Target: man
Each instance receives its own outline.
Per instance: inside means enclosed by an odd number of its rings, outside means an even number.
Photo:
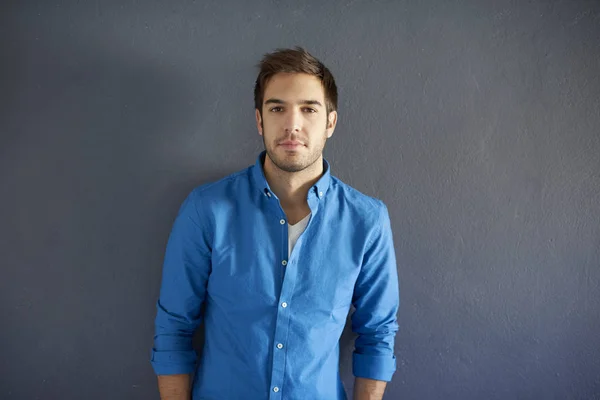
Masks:
[[[254,165],[216,182],[200,186],[191,192],[181,207],[169,239],[164,262],[162,284],[157,307],[155,344],[152,350],[152,364],[157,375],[162,399],[255,399],[324,400],[347,399],[339,375],[339,341],[351,303],[356,308],[352,316],[352,329],[357,335],[353,357],[355,400],[380,399],[395,370],[394,337],[397,330],[398,280],[389,216],[386,206],[380,201],[362,194],[331,175],[329,164],[322,155],[326,140],[332,136],[337,122],[337,90],[333,76],[325,66],[301,47],[268,53],[262,60],[254,92],[257,128],[265,147]],[[205,345],[197,367],[191,341],[194,332],[202,321],[205,325]],[[195,371],[194,382],[190,385],[190,374]]]

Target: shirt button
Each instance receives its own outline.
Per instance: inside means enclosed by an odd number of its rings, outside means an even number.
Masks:
[[[283,266],[286,266],[287,265],[287,261],[285,260],[283,260],[282,263]]]
[[[281,225],[283,225],[287,222],[283,219],[281,219],[280,222]]]
[[[319,197],[322,197],[323,196],[323,192],[321,192],[323,191],[319,192]]]
[[[280,305],[284,308],[285,308],[289,305],[285,302],[284,302]]]
[[[278,387],[274,387],[273,390],[274,392],[278,392],[279,390],[279,388]]]
[[[270,198],[271,197],[271,193],[269,192],[267,192],[266,195]]]
[[[278,342],[277,347],[278,349],[282,349],[283,348],[283,344],[279,343]]]

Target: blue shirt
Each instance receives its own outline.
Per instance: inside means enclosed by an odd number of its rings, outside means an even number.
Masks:
[[[351,304],[356,308],[351,317],[352,329],[357,335],[353,357],[353,374],[358,377],[389,381],[395,370],[394,337],[398,327],[396,317],[399,303],[398,280],[390,221],[387,209],[383,202],[363,194],[331,175],[328,162],[324,159],[324,175],[310,188],[307,199],[312,215],[288,259],[288,223],[279,200],[266,181],[263,169],[265,152],[261,152],[254,165],[215,182],[195,188],[181,206],[167,244],[160,294],[158,302],[151,362],[157,375],[195,373],[192,391],[193,399],[245,399],[325,400],[347,399],[339,374],[339,341]],[[205,343],[199,362],[192,346],[192,335],[201,322],[205,324]]]

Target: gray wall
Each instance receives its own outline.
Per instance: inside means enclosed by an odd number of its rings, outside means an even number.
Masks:
[[[600,387],[600,2],[406,1],[234,1],[167,2],[158,0],[142,2],[3,2],[1,13],[0,150],[0,399],[157,399],[155,378],[148,360],[165,243],[180,203],[192,188],[252,164],[263,143],[254,128],[252,90],[260,56],[276,48],[302,44],[331,67],[340,88],[340,121],[325,153],[337,177],[388,204],[395,236],[402,299],[396,348],[399,368],[385,395],[389,399],[599,399]],[[350,394],[352,333],[344,332],[341,368]]]

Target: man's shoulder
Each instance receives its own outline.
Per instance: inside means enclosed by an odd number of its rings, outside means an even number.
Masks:
[[[331,181],[332,188],[336,191],[340,201],[344,202],[347,206],[352,208],[357,212],[364,215],[371,215],[378,216],[382,209],[386,207],[384,203],[381,199],[368,195],[348,184],[344,182],[338,177],[332,176]]]

